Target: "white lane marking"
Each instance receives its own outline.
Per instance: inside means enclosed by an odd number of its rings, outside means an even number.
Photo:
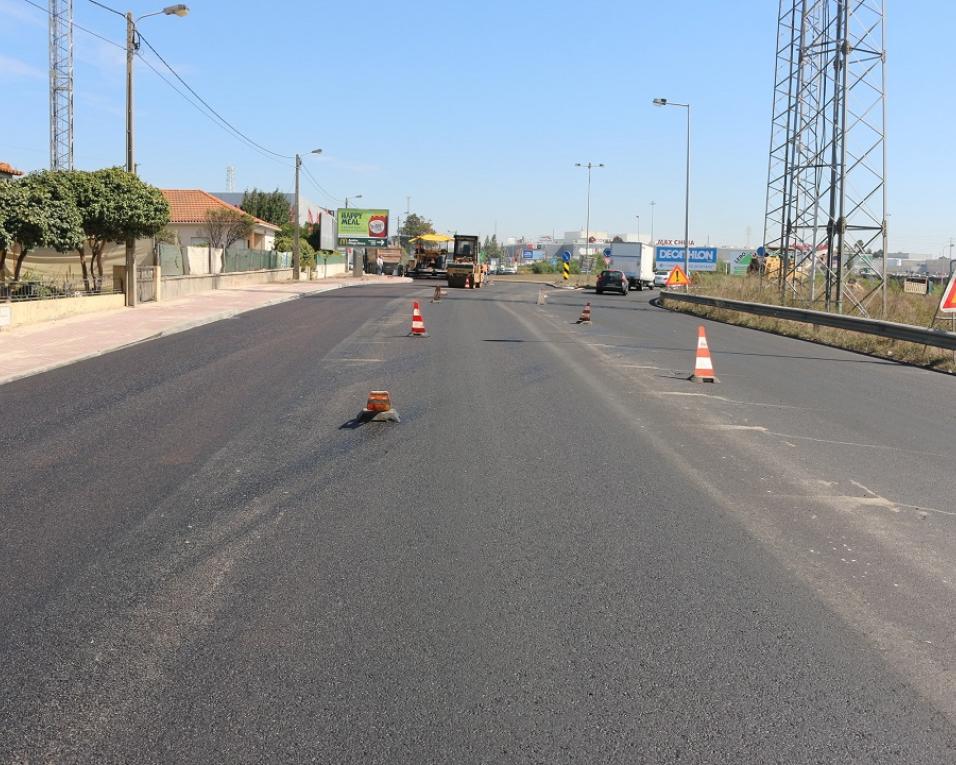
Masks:
[[[667,391],[658,391],[655,395],[667,396],[704,397],[738,405],[758,407],[765,407],[786,409],[807,410],[807,407],[780,404],[757,402],[741,401],[732,399],[722,396],[713,394],[693,392]]]
[[[878,500],[884,502],[903,508],[926,512],[930,512],[950,516],[956,516],[956,512],[942,510],[921,505],[915,505],[893,501],[880,495],[857,481],[850,479],[850,483],[870,495],[870,498],[862,498],[865,499]]]

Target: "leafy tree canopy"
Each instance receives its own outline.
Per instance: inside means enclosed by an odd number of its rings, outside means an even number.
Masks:
[[[431,221],[415,213],[410,213],[403,222],[400,233],[403,238],[408,239],[430,233],[436,233]]]
[[[277,189],[272,192],[267,192],[255,188],[245,191],[239,206],[242,210],[260,219],[278,226],[282,226],[289,223],[292,215],[291,207],[285,195]]]

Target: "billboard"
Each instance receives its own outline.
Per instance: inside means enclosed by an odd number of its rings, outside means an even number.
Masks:
[[[336,215],[338,246],[357,246],[380,247],[387,246],[389,217],[389,211],[382,209],[338,209]]]
[[[729,264],[730,274],[737,276],[745,276],[749,271],[752,260],[756,257],[756,253],[751,250],[733,250],[726,253]]]
[[[329,212],[325,210],[320,210],[318,217],[320,236],[320,250],[333,251],[336,247],[336,224],[335,217]]]
[[[689,271],[717,271],[717,247],[689,247]],[[666,246],[657,246],[655,253],[656,268],[663,270],[669,270],[676,265],[684,266],[684,249],[681,245],[676,247]]]

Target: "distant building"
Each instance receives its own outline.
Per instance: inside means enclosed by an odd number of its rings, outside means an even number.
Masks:
[[[175,231],[181,245],[204,245],[208,243],[209,237],[206,231],[206,216],[212,210],[239,210],[236,206],[229,204],[217,196],[198,189],[162,189],[170,207],[170,228]],[[275,235],[281,228],[258,218],[254,218],[255,225],[248,239],[235,245],[257,250],[273,250],[275,246]]]
[[[300,192],[299,203],[299,216],[300,224],[304,225],[311,220],[317,221],[321,211],[323,211],[334,216],[334,212],[322,207],[304,196]],[[245,192],[214,192],[215,196],[231,205],[239,207],[242,201]],[[290,223],[291,221],[291,209],[294,204],[295,196],[293,193],[281,192],[287,201],[290,207]]]
[[[16,177],[24,175],[23,171],[17,169],[11,165],[5,162],[0,162],[0,180],[10,180]]]

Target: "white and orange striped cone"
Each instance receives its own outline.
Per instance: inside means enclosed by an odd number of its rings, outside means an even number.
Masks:
[[[428,336],[418,302],[413,302],[412,325],[410,335],[417,337],[426,337]]]
[[[578,324],[585,323],[591,323],[591,306],[590,302],[587,302],[582,310],[581,314],[577,322]]]
[[[440,302],[442,295],[442,290],[440,285],[436,285],[431,302],[433,303]]]
[[[719,381],[715,374],[715,371],[711,357],[704,326],[699,326],[695,368],[694,372],[690,379],[696,382],[706,382],[717,383]]]

